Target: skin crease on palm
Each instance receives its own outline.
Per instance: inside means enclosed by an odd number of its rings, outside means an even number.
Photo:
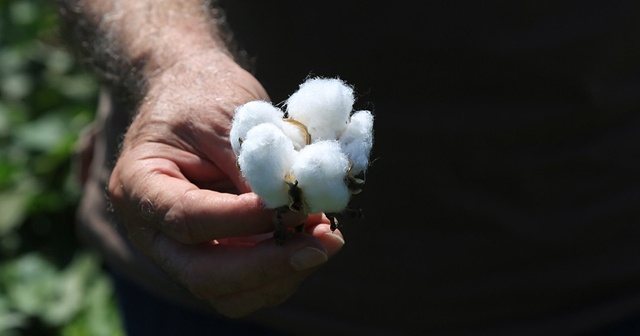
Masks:
[[[301,282],[340,250],[345,242],[339,230],[331,232],[327,216],[290,212],[283,214],[282,221],[290,228],[305,221],[305,232],[293,234],[283,246],[277,246],[269,233],[274,230],[275,212],[264,207],[259,197],[251,192],[238,171],[228,137],[231,120],[235,107],[252,100],[268,99],[268,95],[253,76],[236,64],[212,28],[211,17],[199,1],[101,1],[92,2],[76,1],[72,6],[86,17],[92,18],[120,44],[130,60],[144,60],[142,70],[147,89],[138,105],[139,109],[125,135],[121,151],[109,182],[109,196],[117,215],[122,221],[133,244],[175,281],[193,295],[210,303],[217,312],[229,317],[242,317],[262,308],[279,304],[295,293]]]

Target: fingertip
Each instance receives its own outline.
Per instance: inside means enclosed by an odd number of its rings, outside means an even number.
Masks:
[[[328,256],[332,257],[338,253],[342,248],[345,244],[345,240],[341,233],[337,230],[333,231],[325,232],[317,238],[322,242],[326,249]]]
[[[310,269],[321,265],[325,263],[328,259],[328,255],[323,251],[317,248],[309,246],[305,246],[295,251],[290,257],[289,261],[291,265],[294,269],[298,271],[302,271]]]
[[[319,240],[324,247],[330,257],[338,253],[345,244],[345,239],[339,229],[331,230],[330,222],[324,214],[314,214],[309,216],[306,228],[306,233],[311,235],[315,238]]]

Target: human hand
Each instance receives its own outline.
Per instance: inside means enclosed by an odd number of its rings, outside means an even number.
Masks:
[[[257,195],[251,192],[239,173],[228,139],[230,123],[235,107],[252,100],[269,98],[256,79],[223,54],[205,54],[183,60],[161,71],[149,81],[147,94],[126,134],[122,150],[112,174],[109,186],[110,198],[133,243],[173,279],[197,297],[209,301],[216,311],[230,317],[241,317],[261,308],[280,304],[293,294],[304,279],[341,249],[344,241],[339,231],[331,232],[329,220],[323,216],[289,212],[281,218],[285,225],[292,226],[305,222],[305,232],[293,234],[284,246],[277,246],[270,233],[274,230],[275,212],[265,208]]]

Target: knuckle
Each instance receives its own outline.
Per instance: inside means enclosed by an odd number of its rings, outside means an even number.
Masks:
[[[293,294],[290,292],[283,292],[279,293],[274,293],[270,295],[268,295],[265,299],[265,307],[274,307],[282,304]]]
[[[111,175],[109,179],[108,184],[106,188],[106,194],[107,198],[111,203],[116,204],[120,203],[124,197],[124,187],[118,175],[118,171],[114,170]]]
[[[201,283],[191,283],[187,284],[187,288],[191,294],[200,299],[208,300],[212,300],[219,296],[220,293],[215,289],[209,286],[207,286]]]
[[[156,210],[155,206],[151,200],[147,198],[142,198],[138,203],[138,208],[137,206],[138,214],[139,214],[141,218],[148,222],[153,222],[156,216]]]
[[[195,234],[192,229],[192,226],[187,215],[183,201],[173,203],[163,216],[159,224],[162,226],[162,231],[170,235],[174,239],[181,243],[190,244],[199,242]]]
[[[302,280],[299,280],[278,285],[270,289],[265,295],[264,301],[266,307],[273,307],[282,304],[290,298],[298,289],[301,284]]]
[[[219,278],[209,276],[207,277],[198,272],[191,270],[189,266],[184,266],[176,273],[180,274],[179,281],[183,286],[188,291],[194,296],[200,299],[211,301],[216,299],[227,293],[224,289],[222,282]]]

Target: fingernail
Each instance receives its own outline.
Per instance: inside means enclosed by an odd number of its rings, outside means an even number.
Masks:
[[[345,242],[344,238],[340,235],[332,232],[329,232],[325,234],[326,236],[330,237],[336,241],[341,245],[344,245],[345,243]]]
[[[294,269],[300,271],[315,267],[320,265],[324,263],[328,260],[328,256],[322,251],[318,249],[310,247],[304,247],[294,252],[290,259],[290,263]]]

